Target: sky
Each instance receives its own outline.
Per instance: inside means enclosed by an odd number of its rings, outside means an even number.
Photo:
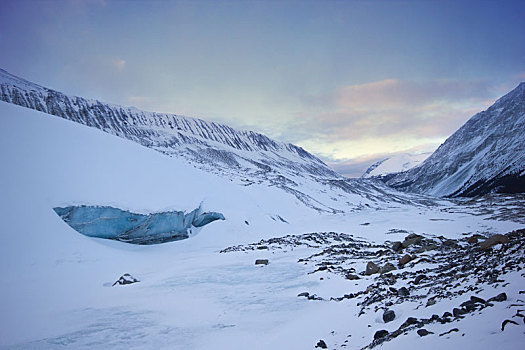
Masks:
[[[175,113],[225,123],[235,128],[254,130],[281,141],[294,143],[316,155],[342,174],[353,177],[359,176],[375,161],[400,153],[418,153],[432,151],[474,114],[487,108],[497,99],[525,80],[525,1],[496,0],[346,1],[126,1],[94,0],[48,1],[2,0],[0,4],[0,68],[31,81],[66,93],[150,111]]]

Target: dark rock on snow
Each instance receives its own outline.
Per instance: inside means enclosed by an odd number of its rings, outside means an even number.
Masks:
[[[507,320],[509,319],[505,320],[504,320],[501,327],[501,331],[504,331],[505,326],[509,323],[511,323],[517,325],[518,325],[518,323],[512,320]]]
[[[486,239],[485,241],[481,242],[479,246],[480,250],[486,250],[498,244],[502,244],[507,243],[509,242],[509,238],[507,236],[500,234],[496,234]]]
[[[422,328],[417,331],[418,335],[420,335],[422,337],[430,334],[434,334],[434,333],[423,328]]]
[[[372,262],[368,262],[365,273],[367,275],[371,275],[379,272],[380,270],[380,269],[376,264]]]
[[[401,296],[409,296],[410,293],[409,292],[407,288],[405,287],[401,287],[397,292],[398,295]]]
[[[496,296],[489,299],[488,298],[488,302],[494,301],[498,302],[502,302],[506,300],[507,300],[507,296],[505,292],[504,292],[502,293],[501,293]]]
[[[399,265],[404,265],[411,261],[412,259],[413,258],[409,255],[407,254],[403,256],[399,261]]]
[[[316,348],[327,349],[327,346],[324,340],[319,340],[316,346],[314,347]]]
[[[374,335],[374,340],[375,340],[381,339],[385,337],[390,333],[386,330],[381,330],[377,331]]]
[[[127,273],[123,274],[118,280],[114,282],[112,286],[119,285],[125,285],[135,283],[140,281],[134,278],[134,277]]]
[[[391,310],[388,310],[384,312],[382,317],[384,322],[387,323],[393,321],[395,318],[395,312]]]

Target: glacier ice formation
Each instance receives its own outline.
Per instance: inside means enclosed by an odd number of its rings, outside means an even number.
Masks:
[[[217,220],[225,220],[223,214],[216,212],[203,212],[200,207],[188,213],[181,211],[175,211],[147,214],[139,214],[108,206],[91,206],[84,205],[80,206],[57,207],[53,210],[70,226],[77,231],[87,236],[116,240],[136,244],[147,245],[187,239],[195,229]]]

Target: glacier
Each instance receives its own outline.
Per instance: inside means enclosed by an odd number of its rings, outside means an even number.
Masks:
[[[195,228],[199,228],[217,220],[226,220],[222,213],[214,212],[202,212],[201,206],[188,213],[181,211],[172,211],[148,214],[139,214],[108,206],[94,206],[83,205],[79,206],[55,207],[54,211],[70,226],[78,232],[87,236],[100,238],[111,239],[129,243],[145,245],[162,243],[186,239],[195,233]]]

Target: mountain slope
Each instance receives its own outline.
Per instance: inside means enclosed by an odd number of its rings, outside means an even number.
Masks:
[[[295,197],[305,205],[318,211],[341,212],[362,208],[366,205],[385,207],[385,203],[428,203],[427,199],[400,193],[390,189],[378,181],[361,181],[346,179],[335,172],[317,158],[298,146],[275,141],[261,134],[250,131],[238,131],[228,126],[173,114],[145,112],[132,107],[124,107],[69,95],[29,82],[0,69],[0,100],[64,118],[85,125],[96,128],[117,136],[128,139],[172,157],[182,159],[195,167],[220,176],[243,186],[259,184],[278,188]]]
[[[420,166],[394,176],[385,183],[400,190],[426,194],[436,196],[474,196],[492,192],[513,193],[525,192],[525,83],[521,83],[518,87],[498,100],[488,109],[475,115],[450,137],[427,159]]]
[[[402,153],[391,156],[381,160],[371,165],[364,173],[360,178],[383,178],[391,174],[407,171],[417,166],[423,162],[431,153],[412,154],[406,153]]]
[[[464,349],[470,346],[515,349],[522,349],[523,326],[508,325],[504,332],[498,331],[503,319],[510,318],[516,309],[508,309],[520,296],[522,277],[513,270],[520,264],[503,258],[499,264],[484,264],[491,273],[471,272],[472,262],[482,263],[466,254],[463,261],[449,260],[448,252],[461,255],[453,246],[417,254],[418,245],[411,246],[409,252],[418,256],[416,265],[389,274],[361,275],[369,260],[381,264],[388,259],[395,263],[403,255],[390,250],[390,241],[402,241],[408,232],[424,233],[426,238],[462,238],[465,232],[504,233],[524,226],[516,223],[491,220],[488,214],[471,215],[462,206],[446,212],[442,207],[405,206],[381,211],[365,205],[362,210],[338,214],[316,212],[279,188],[262,184],[240,186],[220,176],[193,167],[180,157],[169,157],[130,141],[66,120],[0,101],[0,219],[2,226],[0,237],[0,325],[0,350],[27,349],[196,349],[313,349],[321,338],[333,349],[359,349],[370,343],[378,329],[396,330],[408,317],[426,318],[452,310],[472,294],[487,299],[505,290],[509,301],[486,308],[480,316],[471,314],[447,324],[431,324],[425,327],[437,334],[421,339],[414,331],[382,345],[382,349],[411,349],[422,344],[428,348]],[[112,206],[143,214],[175,210],[191,211],[202,204],[204,210],[223,212],[225,219],[211,223],[189,239],[161,244],[143,246],[85,236],[75,231],[54,212],[53,207],[77,204]],[[448,269],[445,277],[453,280],[454,287],[441,283],[448,293],[467,292],[452,300],[445,299],[428,308],[420,306],[432,298],[426,281],[414,286],[413,278],[422,273],[433,276],[436,264]],[[392,301],[397,318],[385,325],[381,318],[386,301]],[[259,242],[253,251],[218,253],[229,246]],[[388,289],[408,287],[412,296],[400,299]],[[502,291],[477,282],[480,274],[495,281]],[[128,273],[139,283],[112,286]],[[361,276],[359,280],[346,279],[342,273],[350,269]],[[306,291],[326,299],[321,301],[296,296]],[[462,330],[447,337],[438,337],[453,326]],[[356,299],[330,300],[349,293],[358,295]],[[358,316],[365,300],[373,302],[365,313]],[[255,259],[270,259],[268,266],[254,265]],[[443,258],[434,262],[434,252]],[[503,253],[514,249],[497,249]],[[298,244],[285,245],[287,240]]]

